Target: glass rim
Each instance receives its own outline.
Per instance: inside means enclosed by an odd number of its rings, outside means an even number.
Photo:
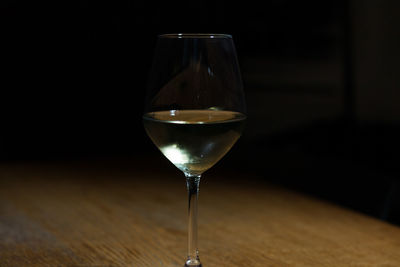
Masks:
[[[161,34],[157,36],[160,38],[203,38],[207,38],[211,39],[216,38],[226,38],[231,39],[232,37],[233,36],[229,34],[213,33],[170,33],[166,34]]]

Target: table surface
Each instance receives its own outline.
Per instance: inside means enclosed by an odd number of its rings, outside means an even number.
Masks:
[[[186,251],[187,195],[183,176],[178,171],[146,166],[126,168],[108,168],[101,164],[89,167],[78,164],[34,164],[2,163],[0,167],[0,266],[162,266],[184,266]],[[206,174],[201,183],[199,209],[199,242],[200,258],[204,267],[221,266],[400,266],[400,228],[343,208],[275,186],[262,183],[250,175],[225,172],[224,177],[235,175],[235,180],[224,179],[214,173]]]

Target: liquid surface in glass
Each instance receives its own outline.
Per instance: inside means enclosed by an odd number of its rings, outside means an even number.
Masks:
[[[160,111],[147,113],[143,116],[144,126],[147,133],[153,142],[172,163],[183,172],[193,174],[200,174],[211,167],[225,155],[239,138],[243,129],[246,116],[238,112],[214,110],[172,110],[168,111]]]

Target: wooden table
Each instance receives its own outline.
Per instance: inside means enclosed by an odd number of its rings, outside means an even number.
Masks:
[[[133,164],[129,167],[108,167],[104,164],[31,164],[3,163],[0,167],[0,266],[78,266],[82,267],[131,266],[183,266],[186,253],[186,218],[187,204],[184,177],[172,168],[155,168],[147,165]],[[204,267],[223,266],[400,266],[400,228],[330,204],[277,187],[258,183],[256,178],[251,175],[224,173],[224,178],[234,174],[238,179],[231,182],[210,171],[201,181],[199,215],[199,237],[200,257]]]

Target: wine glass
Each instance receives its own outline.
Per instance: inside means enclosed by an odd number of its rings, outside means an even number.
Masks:
[[[184,173],[188,192],[189,210],[188,237],[188,254],[185,266],[201,266],[197,245],[197,206],[200,178],[203,173],[219,161],[230,149],[239,138],[244,127],[246,109],[240,72],[232,36],[227,34],[183,34],[164,34],[158,36],[152,69],[150,74],[143,119],[144,127],[148,135],[165,157]]]

